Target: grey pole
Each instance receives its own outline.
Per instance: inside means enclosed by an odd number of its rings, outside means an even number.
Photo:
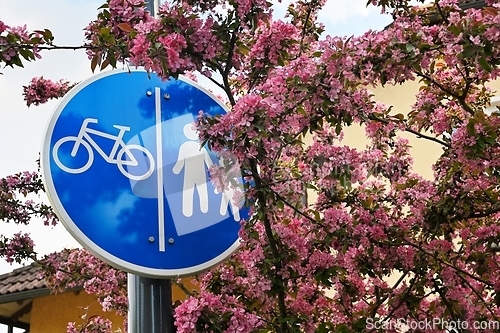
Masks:
[[[157,14],[160,0],[147,0],[146,5],[146,9],[154,16]]]
[[[129,306],[128,333],[174,333],[175,329],[173,315],[171,280],[167,279],[156,279],[137,276],[132,274],[128,274],[128,288]]]
[[[158,279],[150,278],[128,274],[128,297],[129,301],[128,330],[129,333],[175,333],[172,302],[172,284],[170,279]],[[147,0],[146,8],[154,17],[158,10],[159,0]]]

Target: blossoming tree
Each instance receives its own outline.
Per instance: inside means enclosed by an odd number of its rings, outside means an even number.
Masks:
[[[225,157],[226,165],[211,170],[212,178],[218,187],[231,187],[232,171],[238,164],[252,184],[243,193],[253,215],[241,224],[241,247],[228,261],[197,277],[200,289],[175,309],[177,332],[336,332],[397,331],[397,323],[439,318],[449,322],[466,322],[457,331],[480,331],[472,322],[500,320],[500,280],[496,250],[500,236],[499,216],[500,150],[499,138],[500,112],[484,113],[494,92],[487,85],[500,74],[500,4],[489,0],[484,8],[461,10],[456,0],[438,0],[431,5],[416,8],[403,0],[374,0],[369,3],[393,14],[394,22],[382,32],[370,31],[356,38],[324,36],[317,14],[325,1],[294,1],[285,20],[273,19],[272,4],[263,0],[173,0],[162,5],[155,19],[145,12],[143,0],[108,0],[95,19],[86,29],[87,49],[92,69],[114,66],[121,62],[144,67],[166,78],[193,71],[205,76],[224,91],[232,111],[224,116],[209,117],[201,113],[197,124],[203,144],[222,155],[235,156],[237,161]],[[71,255],[59,273],[48,265],[52,284],[61,288],[80,278],[109,281],[113,284],[89,284],[97,294],[112,289],[116,298],[101,298],[107,308],[124,306],[122,278],[106,278],[108,271],[84,254]],[[0,61],[13,66],[22,64],[21,59],[34,60],[43,48],[56,48],[47,29],[31,34],[0,24]],[[369,89],[374,86],[398,84],[419,79],[421,85],[412,107],[404,114],[393,114],[390,107],[374,101]],[[426,180],[413,170],[408,141],[400,136],[406,132],[443,149],[434,166],[434,179]],[[341,145],[345,127],[361,123],[370,142],[363,150]],[[32,85],[25,88],[28,103],[40,102],[65,92],[54,82],[39,97]],[[420,331],[446,332],[444,325],[424,328]],[[20,181],[6,181],[6,197]],[[28,181],[23,191],[42,190]],[[306,136],[312,140],[310,145],[303,144]],[[4,248],[16,252],[15,244]],[[315,200],[303,200],[306,193]]]

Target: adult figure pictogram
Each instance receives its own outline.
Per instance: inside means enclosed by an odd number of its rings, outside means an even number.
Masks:
[[[199,196],[200,206],[200,210],[204,213],[208,212],[208,196],[206,167],[211,167],[213,163],[206,149],[200,147],[198,140],[198,134],[193,128],[194,124],[186,124],[183,129],[183,133],[189,141],[184,142],[180,147],[177,161],[173,168],[173,173],[178,174],[184,169],[183,195],[182,200],[182,211],[184,216],[189,217],[193,215],[194,193],[195,187]]]

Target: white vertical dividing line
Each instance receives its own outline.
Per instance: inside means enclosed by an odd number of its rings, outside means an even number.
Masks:
[[[156,160],[157,182],[158,211],[159,247],[160,252],[165,252],[165,241],[164,218],[164,208],[163,177],[162,162],[163,164],[162,151],[162,130],[161,107],[161,92],[159,87],[155,87],[155,100],[156,122]]]

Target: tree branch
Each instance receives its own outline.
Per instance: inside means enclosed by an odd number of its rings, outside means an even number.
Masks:
[[[451,146],[447,143],[434,137],[426,135],[411,129],[411,128],[406,126],[404,130],[405,131],[413,134],[417,136],[417,138],[423,138],[440,144],[446,147],[450,147]],[[389,120],[380,118],[376,116],[373,114],[368,114],[368,119],[381,122],[385,124],[389,124],[390,122]]]
[[[274,237],[271,224],[267,215],[266,206],[267,199],[265,195],[261,190],[257,194],[257,198],[259,202],[259,209],[262,214],[262,221],[264,225],[266,235],[274,260],[274,264],[275,268],[274,273],[276,279],[283,281],[283,279],[279,272],[282,270],[282,263],[279,259],[280,255],[275,238]],[[284,289],[284,284],[279,285],[277,293],[278,301],[278,307],[281,320],[280,327],[280,333],[288,333],[289,331],[286,321],[284,320],[287,316],[287,312],[285,300],[286,296]],[[251,171],[254,176],[255,183],[257,187],[261,187],[262,185],[258,172],[257,163],[254,158],[250,162]]]
[[[64,45],[60,45],[62,46],[56,45],[43,45],[37,46],[26,44],[20,44],[15,46],[18,48],[28,49],[47,50],[70,50],[91,49],[97,49],[100,47],[89,45],[72,46]]]
[[[415,73],[422,78],[426,79],[427,80],[432,84],[436,86],[444,92],[455,98],[460,104],[469,114],[474,115],[474,111],[471,108],[466,102],[465,104],[465,99],[466,95],[461,96],[448,89],[445,87],[440,83],[436,81],[428,75],[427,75],[420,71],[415,70]]]
[[[475,276],[472,274],[459,268],[445,260],[439,257],[435,254],[429,252],[424,249],[420,246],[412,243],[406,240],[405,241],[405,245],[408,245],[413,247],[425,254],[432,257],[437,260],[441,263],[465,275],[490,287],[494,287],[493,283],[487,281]]]

